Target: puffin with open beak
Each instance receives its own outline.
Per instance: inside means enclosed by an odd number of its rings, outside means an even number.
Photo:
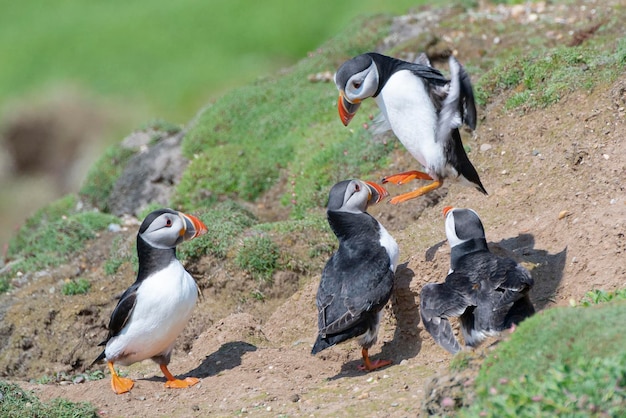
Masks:
[[[183,242],[199,237],[207,232],[206,226],[196,217],[169,209],[162,209],[151,212],[144,220],[139,229],[137,237],[138,272],[136,280],[122,295],[110,318],[107,338],[99,345],[105,345],[105,349],[93,363],[106,359],[112,377],[111,384],[113,390],[117,395],[132,390],[134,383],[130,378],[120,377],[114,369],[114,364],[129,365],[147,359],[151,359],[156,362],[167,379],[165,386],[169,388],[185,388],[196,384],[200,380],[194,377],[188,377],[182,380],[174,377],[167,368],[175,341],[186,325],[190,318],[198,297],[199,290],[195,281],[176,257],[176,247]]]
[[[347,126],[357,111],[362,101],[370,97],[374,98],[389,127],[413,157],[423,165],[424,171],[413,170],[385,177],[383,183],[403,184],[414,179],[433,180],[430,184],[392,198],[390,202],[395,204],[415,198],[441,187],[446,178],[457,179],[483,193],[487,194],[475,169],[464,150],[458,127],[465,123],[473,130],[476,126],[476,110],[472,86],[468,75],[460,63],[451,55],[449,59],[450,80],[446,79],[439,71],[432,67],[427,57],[423,53],[415,64],[376,53],[367,53],[355,57],[342,64],[335,75],[335,83],[339,91],[338,109],[342,123]]]
[[[330,189],[327,210],[327,219],[339,242],[339,248],[329,259],[323,271],[316,298],[319,332],[311,353],[315,354],[329,347],[356,337],[362,349],[363,364],[360,369],[369,371],[388,365],[392,361],[384,360],[371,361],[367,350],[377,341],[378,330],[384,307],[391,296],[399,253],[399,249],[395,240],[379,222],[367,212],[368,205],[378,203],[388,195],[387,191],[381,186],[375,183],[355,179],[339,182]]]

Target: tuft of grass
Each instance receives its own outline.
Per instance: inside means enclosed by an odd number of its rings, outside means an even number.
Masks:
[[[34,395],[21,389],[18,385],[0,381],[0,416],[10,418],[26,417],[35,418],[54,418],[99,417],[96,408],[91,404],[84,402],[75,403],[70,401],[58,398],[46,403],[42,402]]]
[[[79,278],[68,281],[64,283],[61,290],[64,295],[70,295],[68,296],[75,295],[84,294],[88,293],[91,287],[91,283],[87,280],[83,278]]]
[[[119,222],[118,218],[112,215],[93,211],[81,212],[76,211],[77,199],[75,195],[68,195],[46,207],[41,209],[28,219],[9,244],[7,255],[9,259],[14,261],[9,270],[2,274],[5,279],[17,271],[24,273],[57,266],[67,261],[73,254],[81,249],[86,241],[95,237],[97,232],[103,230],[111,223]]]
[[[626,300],[626,289],[620,289],[615,291],[609,292],[599,289],[595,289],[587,292],[584,296],[581,301],[582,305],[587,307],[614,300]]]
[[[236,256],[235,261],[238,267],[248,272],[257,280],[265,282],[271,282],[272,275],[277,266],[280,253],[279,247],[268,237],[264,235],[257,235],[244,238],[243,242]]]
[[[512,335],[510,339],[501,343],[495,351],[485,360],[476,379],[477,399],[470,409],[461,410],[459,416],[464,417],[482,416],[491,417],[616,416],[626,409],[626,352],[622,349],[626,343],[626,337],[620,326],[600,326],[599,324],[622,324],[626,319],[626,302],[621,300],[589,307],[574,307],[550,309],[525,320]]]

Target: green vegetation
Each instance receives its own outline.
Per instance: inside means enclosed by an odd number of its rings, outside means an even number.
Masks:
[[[564,95],[577,90],[591,90],[596,84],[614,81],[623,71],[626,65],[626,36],[615,42],[610,42],[598,36],[580,46],[561,46],[549,49],[541,48],[525,54],[514,56],[499,63],[480,79],[476,86],[476,97],[479,104],[484,105],[493,97],[508,91],[512,91],[505,104],[506,109],[529,109],[545,107],[558,102]],[[606,51],[606,45],[614,45],[613,51]]]
[[[244,238],[243,242],[236,256],[235,261],[238,267],[250,273],[257,280],[266,282],[270,282],[274,271],[277,267],[277,262],[280,255],[280,248],[269,237],[262,235],[258,235]]]
[[[181,260],[191,260],[199,258],[204,255],[209,254],[218,258],[225,258],[239,235],[245,230],[257,222],[253,214],[236,203],[231,201],[227,201],[219,204],[203,213],[195,213],[203,222],[206,226],[208,231],[205,235],[199,238],[188,242],[178,247],[178,254]]]
[[[94,417],[98,417],[97,411],[93,405],[84,402],[76,403],[57,398],[48,403],[44,403],[30,393],[23,390],[17,385],[0,381],[0,416],[8,418],[74,418],[79,417],[83,418]]]
[[[580,303],[584,306],[592,306],[601,303],[607,302],[613,300],[626,300],[626,289],[620,289],[615,291],[609,292],[603,290],[595,289],[586,293]]]
[[[88,293],[91,287],[91,283],[87,280],[83,278],[77,278],[79,279],[74,279],[67,282],[63,284],[62,289],[62,293],[65,295],[75,295],[84,294]]]
[[[476,379],[477,399],[469,409],[460,411],[460,417],[472,417],[476,416],[499,417],[605,416],[618,417],[626,408],[626,352],[623,348],[626,344],[626,335],[619,324],[626,322],[626,301],[615,301],[587,307],[554,308],[533,316],[522,323],[508,341],[504,341],[484,362]]]
[[[5,282],[0,287],[6,289],[9,276],[19,270],[23,273],[35,271],[45,268],[57,266],[65,262],[81,249],[86,241],[95,237],[97,232],[103,230],[111,223],[120,222],[115,216],[94,211],[80,212],[76,209],[78,201],[75,195],[67,195],[67,196],[36,212],[20,229],[14,239],[10,242],[7,254],[9,258],[14,260],[9,269],[0,276],[0,283]]]

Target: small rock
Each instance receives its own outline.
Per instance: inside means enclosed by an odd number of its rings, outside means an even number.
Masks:
[[[200,409],[199,405],[195,404],[197,405],[193,405],[192,408],[193,411],[199,411]]]
[[[492,149],[492,145],[485,143],[486,144],[481,144],[480,149],[481,152],[484,152],[489,150]]]
[[[84,376],[78,376],[73,379],[73,383],[76,384],[84,383],[86,379],[85,378]]]
[[[403,359],[399,364],[402,366],[405,366],[409,364],[407,363],[409,363],[407,359]]]
[[[561,210],[563,211],[559,212],[558,217],[559,220],[564,219],[566,217],[571,215],[571,213],[570,212],[566,210]]]
[[[297,394],[293,394],[290,398],[289,397],[290,401],[295,403],[299,401],[300,399],[299,395]]]
[[[120,232],[121,230],[121,225],[120,225],[116,223],[110,223],[107,228],[109,232]]]
[[[272,411],[272,407],[271,406],[267,406],[266,409],[267,412],[271,412]]]
[[[361,394],[357,397],[358,400],[362,400],[370,398],[369,397],[369,393],[367,392],[365,392]]]
[[[399,403],[398,402],[394,402],[389,405],[392,407],[398,407],[399,405]]]

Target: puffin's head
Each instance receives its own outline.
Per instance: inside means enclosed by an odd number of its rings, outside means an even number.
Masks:
[[[342,64],[336,73],[334,79],[340,94],[338,102],[338,108],[340,117],[344,126],[347,126],[352,118],[359,108],[361,101],[374,95],[378,89],[379,83],[379,73],[376,64],[370,55],[366,54],[362,54],[351,59]]]
[[[485,239],[485,232],[481,221],[477,213],[473,209],[458,208],[454,208],[450,206],[446,206],[443,210],[445,221],[445,229],[448,241],[451,248],[463,243],[472,239]]]
[[[328,211],[340,211],[354,213],[362,213],[366,211],[369,204],[375,204],[379,202],[383,199],[388,196],[387,190],[383,187],[375,183],[356,179],[340,181],[332,187],[329,193],[329,198],[327,208]]]
[[[203,222],[194,216],[170,209],[159,209],[146,216],[140,227],[138,234],[144,241],[153,247],[163,249],[173,248],[184,241],[190,240],[206,233],[207,229]]]

